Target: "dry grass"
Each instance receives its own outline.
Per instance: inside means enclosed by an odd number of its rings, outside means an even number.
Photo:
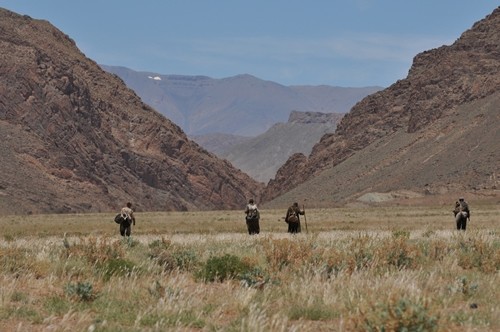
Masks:
[[[307,229],[312,233],[335,231],[391,231],[399,229],[413,231],[440,230],[447,230],[454,229],[451,204],[449,208],[437,207],[390,207],[318,209],[306,210]],[[205,212],[137,212],[138,226],[132,231],[136,235],[194,234],[246,233],[243,211],[209,211]],[[14,239],[18,237],[35,236],[42,237],[54,235],[60,236],[65,233],[69,235],[101,235],[114,236],[117,232],[117,225],[112,221],[115,214],[84,214],[60,215],[0,216],[0,226],[5,239]],[[474,206],[470,229],[490,229],[496,227],[499,209],[497,205]],[[262,210],[261,215],[261,233],[273,233],[286,231],[286,225],[284,221],[285,210]],[[302,217],[302,228],[305,233],[304,217]]]
[[[498,206],[487,205],[474,208],[468,232],[455,232],[451,212],[438,208],[387,207],[368,209],[315,209],[307,212],[308,232],[293,236],[287,234],[282,211],[262,210],[261,235],[247,236],[242,211],[163,213],[140,213],[130,241],[121,239],[112,215],[101,214],[87,215],[13,216],[0,218],[0,331],[197,331],[381,331],[416,330],[435,331],[494,331],[500,329],[500,292],[499,288],[500,248],[498,217],[500,210]]]

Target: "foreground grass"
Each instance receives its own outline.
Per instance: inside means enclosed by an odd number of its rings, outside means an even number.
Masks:
[[[476,207],[468,232],[454,232],[451,212],[438,208],[318,209],[307,212],[308,231],[295,236],[286,235],[282,211],[262,211],[261,235],[247,236],[241,211],[166,213],[138,213],[138,222],[130,241],[121,239],[110,214],[1,217],[0,260],[0,331],[166,331],[343,331],[461,331],[466,330],[495,331],[500,329],[500,292],[499,288],[500,246],[498,219],[499,208],[495,206]]]

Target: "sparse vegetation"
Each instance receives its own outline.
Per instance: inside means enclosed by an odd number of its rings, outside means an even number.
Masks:
[[[92,284],[89,282],[78,282],[76,283],[69,283],[65,288],[65,293],[70,297],[78,299],[76,300],[85,301],[90,301],[94,299],[95,297]]]
[[[340,330],[357,331],[449,331],[470,330],[493,331],[500,329],[500,292],[499,288],[500,252],[499,226],[495,223],[500,209],[494,206],[475,208],[475,219],[466,233],[456,231],[446,208],[441,214],[437,207],[424,219],[414,217],[410,208],[376,208],[384,217],[383,225],[372,219],[368,209],[320,209],[308,211],[309,232],[292,236],[286,233],[286,225],[280,218],[284,211],[262,210],[261,235],[247,236],[241,211],[137,214],[138,222],[129,241],[121,238],[111,215],[86,215],[87,228],[70,221],[81,217],[77,215],[0,217],[0,226],[9,236],[0,237],[0,330],[16,330],[20,326],[28,330],[56,330],[135,331],[139,330],[274,331],[300,330],[305,331]],[[334,215],[336,220],[323,218]]]

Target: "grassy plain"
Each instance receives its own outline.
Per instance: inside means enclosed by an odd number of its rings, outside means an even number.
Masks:
[[[307,211],[307,231],[302,218],[302,234],[287,235],[282,210],[261,210],[261,235],[247,236],[242,211],[178,212],[137,213],[137,223],[128,242],[120,237],[112,214],[40,215],[0,217],[0,331],[404,331],[500,331],[500,230],[498,205],[474,206],[467,232],[455,231],[450,207],[392,207],[313,209]]]

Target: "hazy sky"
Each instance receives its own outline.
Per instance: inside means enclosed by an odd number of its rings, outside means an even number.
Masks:
[[[388,86],[398,80],[406,77],[414,56],[420,52],[444,45],[450,45],[477,21],[482,19],[500,5],[499,0],[250,0],[87,0],[83,1],[59,0],[0,0],[1,7],[39,19],[47,20],[72,38],[86,55],[101,64],[123,66],[139,71],[148,71],[161,74],[200,75],[220,78],[243,74],[248,74],[285,85],[317,85],[324,84],[343,87]]]

